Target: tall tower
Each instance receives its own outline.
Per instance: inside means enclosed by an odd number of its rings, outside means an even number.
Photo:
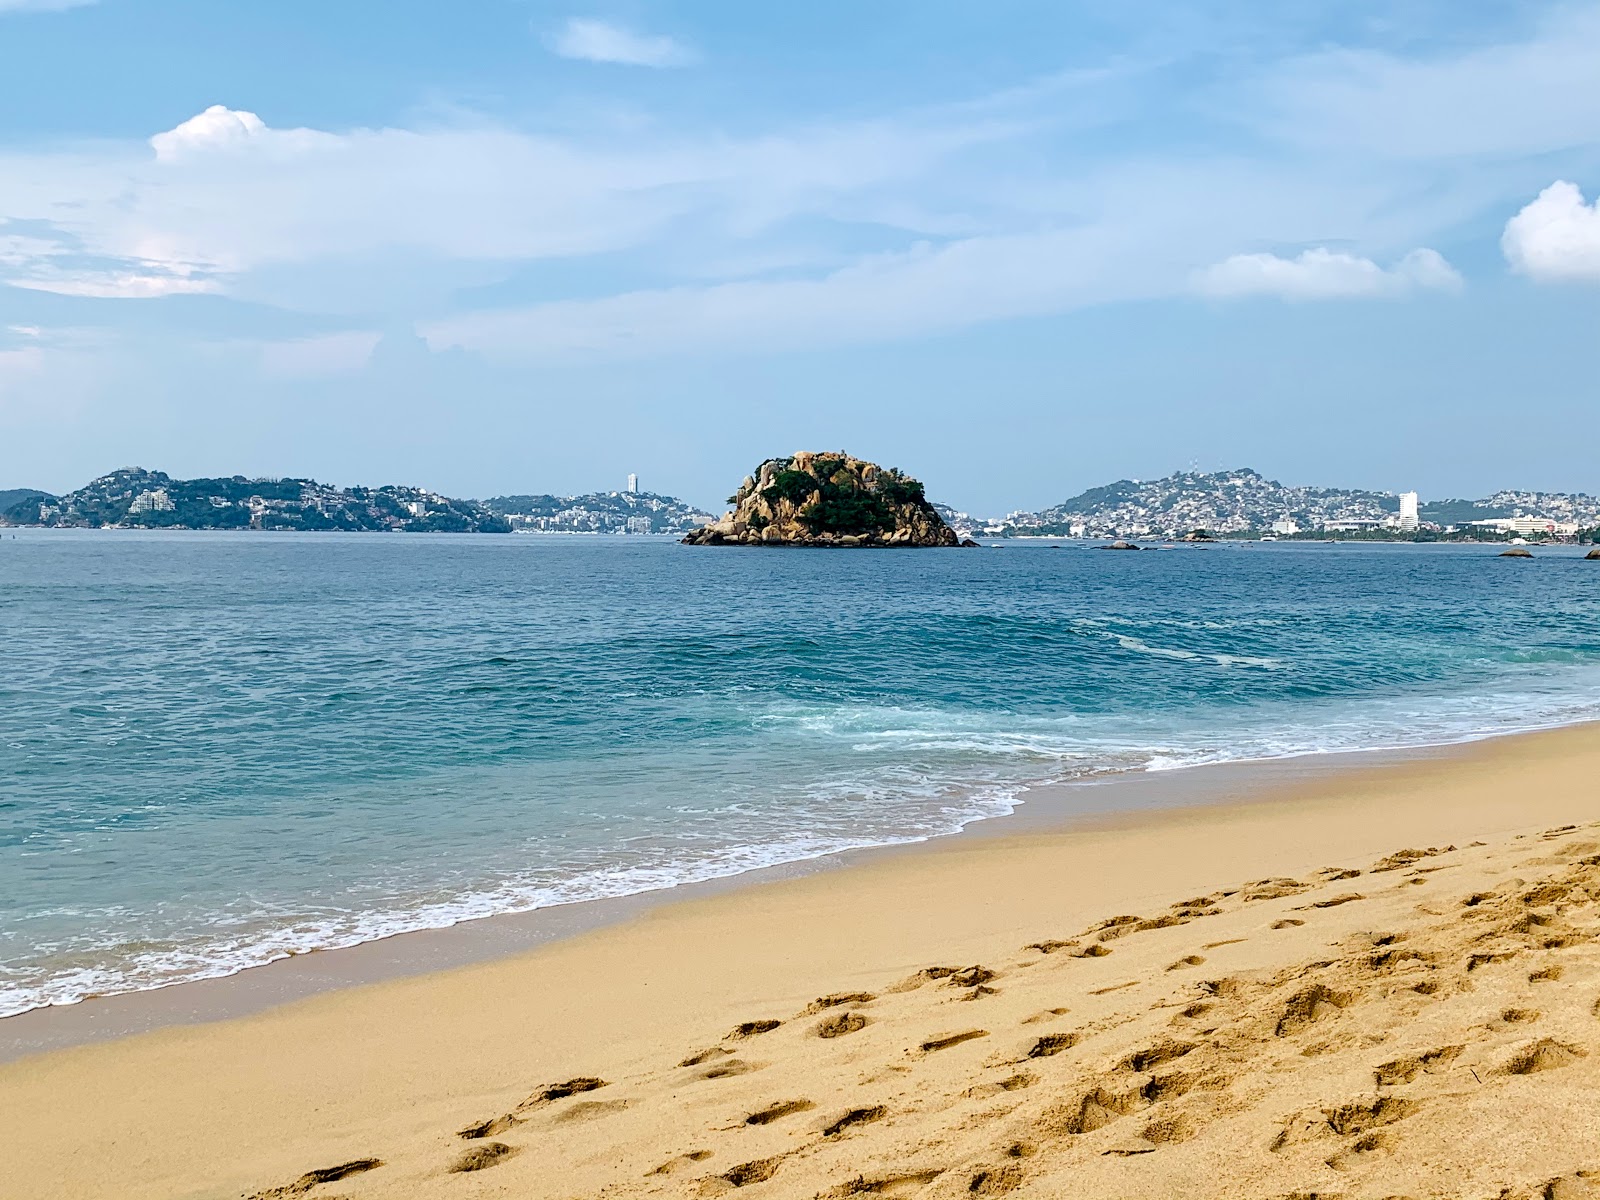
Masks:
[[[1404,530],[1416,530],[1419,526],[1419,496],[1416,491],[1402,493],[1399,497],[1399,527]]]
[[[627,487],[626,489],[628,493],[637,493],[639,489],[638,484],[638,475],[635,473],[629,473],[627,477]]]

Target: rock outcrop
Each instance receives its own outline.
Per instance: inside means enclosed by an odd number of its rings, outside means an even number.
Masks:
[[[844,453],[800,452],[788,458],[765,460],[753,474],[745,478],[731,500],[735,510],[682,538],[685,544],[793,547],[952,547],[964,544],[926,499],[922,483],[896,470],[857,459]]]
[[[1595,549],[1591,549],[1585,556],[1585,560],[1592,560],[1590,561],[1600,560],[1600,547],[1596,547]]]
[[[1530,550],[1519,547],[1515,547],[1501,552],[1499,557],[1516,558],[1532,558],[1533,556]]]

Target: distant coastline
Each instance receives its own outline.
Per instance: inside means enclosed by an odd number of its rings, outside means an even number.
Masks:
[[[934,501],[930,506],[963,539],[1123,539],[1151,542],[1259,541],[1264,540],[1383,542],[1600,542],[1600,497],[1583,493],[1501,490],[1479,500],[1425,500],[1411,493],[1284,485],[1248,468],[1215,472],[1180,472],[1155,480],[1127,480],[1089,489],[1051,508],[986,519]],[[311,479],[226,477],[179,480],[159,471],[124,467],[63,496],[25,487],[0,491],[0,527],[390,532],[552,533],[685,535],[717,520],[717,516],[677,497],[638,490],[637,476],[630,476],[627,489],[578,495],[514,494],[479,500],[453,498],[415,486],[337,487]]]
[[[630,490],[581,496],[525,495],[495,497],[484,501],[451,498],[424,488],[399,485],[342,488],[303,478],[268,479],[239,476],[181,480],[160,472],[134,467],[115,471],[60,497],[30,488],[0,493],[0,525],[18,527],[228,531],[491,533],[529,532],[665,534],[677,536],[712,518],[678,499]]]

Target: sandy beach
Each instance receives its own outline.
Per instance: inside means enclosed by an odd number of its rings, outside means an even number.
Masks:
[[[0,1195],[10,1198],[421,1197],[979,1196],[1576,1198],[1600,1187],[1600,726],[1474,744],[1424,760],[1284,786],[1247,803],[1202,805],[1003,836],[953,838],[860,865],[683,902],[512,958],[321,995],[241,1019],[182,1027],[26,1058],[0,1068]]]

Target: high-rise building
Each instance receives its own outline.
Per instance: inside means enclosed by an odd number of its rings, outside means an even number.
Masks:
[[[639,489],[638,482],[638,475],[635,473],[630,473],[627,477],[627,487],[626,489],[628,493],[637,493]]]
[[[1416,491],[1402,493],[1399,497],[1399,528],[1406,530],[1416,530],[1419,526],[1419,496]]]

